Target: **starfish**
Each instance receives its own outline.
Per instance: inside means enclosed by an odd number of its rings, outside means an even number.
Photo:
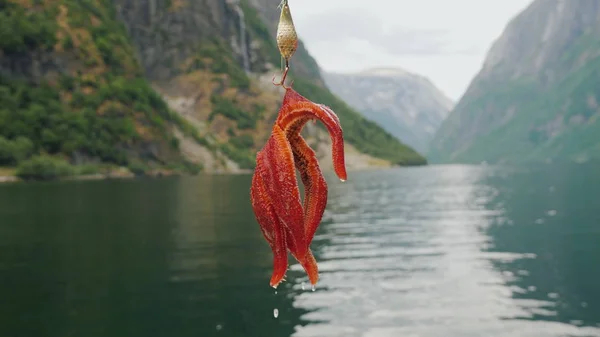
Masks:
[[[347,178],[345,165],[343,133],[338,116],[327,106],[315,103],[303,97],[291,88],[285,88],[286,92],[277,118],[273,126],[271,135],[264,147],[256,155],[256,165],[250,190],[252,206],[263,235],[273,251],[273,271],[269,285],[276,288],[283,280],[288,267],[288,251],[301,265],[306,272],[312,285],[318,282],[318,269],[316,261],[309,246],[321,221],[327,202],[328,187],[321,170],[315,153],[308,145],[300,133],[305,124],[311,120],[320,120],[328,130],[332,141],[332,156],[334,172],[344,182]],[[305,189],[304,198],[302,203],[295,170],[298,170]]]

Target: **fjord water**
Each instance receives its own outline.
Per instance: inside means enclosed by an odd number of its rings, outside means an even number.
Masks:
[[[270,336],[345,336],[350,337],[429,336],[600,336],[600,167],[581,165],[551,166],[532,168],[437,166],[351,173],[345,184],[331,178],[328,208],[312,246],[322,272],[316,292],[311,291],[304,274],[295,263],[277,292],[268,286],[272,255],[257,226],[249,202],[250,176],[206,176],[149,180],[97,181],[0,185],[0,336],[20,337],[73,336],[99,337]]]

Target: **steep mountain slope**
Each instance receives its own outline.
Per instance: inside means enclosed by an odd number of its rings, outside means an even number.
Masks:
[[[57,163],[46,156],[69,157],[74,164],[91,163],[99,161],[140,168],[148,164],[160,167],[184,162],[178,151],[179,142],[171,135],[170,128],[182,124],[145,80],[125,32],[107,1],[66,1],[0,0],[0,166],[13,166],[38,154],[45,154],[28,166],[51,167]],[[58,161],[58,166],[65,167],[65,163]]]
[[[268,89],[257,75],[269,72],[277,55],[269,53],[267,37],[256,26],[260,23],[255,12],[250,9],[245,11],[237,1],[215,1],[209,0],[187,1],[161,0],[144,1],[130,0],[113,0],[117,14],[125,26],[147,78],[162,96],[172,110],[176,112],[195,128],[197,136],[193,137],[185,136],[176,130],[184,155],[194,162],[201,162],[208,172],[232,172],[253,168],[255,152],[270,133],[270,124],[278,107],[278,92]]]
[[[426,78],[400,69],[370,69],[355,74],[323,73],[326,84],[332,91],[367,118],[375,122],[398,139],[420,152],[424,153],[438,128],[452,107],[452,102]]]
[[[492,46],[480,73],[475,77],[465,94],[438,131],[429,152],[429,158],[435,162],[509,162],[553,160],[574,160],[581,161],[600,158],[600,124],[599,120],[600,84],[600,2],[593,0],[563,1],[558,0],[536,0],[508,24],[502,35]]]
[[[178,3],[176,7],[160,10],[166,3],[160,0],[144,3],[133,0],[116,0],[118,11],[140,53],[140,57],[153,84],[174,109],[200,128],[202,137],[239,163],[242,168],[252,168],[254,154],[267,138],[282,96],[280,90],[271,84],[271,77],[280,73],[280,58],[274,37],[279,11],[277,7],[280,1],[250,0],[218,2],[205,0]],[[399,142],[372,122],[367,121],[328,91],[323,85],[317,64],[301,44],[294,58],[290,78],[294,80],[294,88],[311,99],[331,106],[341,118],[345,133],[350,166],[361,166],[377,160],[373,158],[366,159],[360,152],[399,164],[424,164],[424,157]],[[323,143],[328,144],[329,139],[320,126],[310,133],[309,143],[322,151],[318,151],[319,158],[327,156]],[[208,13],[201,16],[193,13]],[[227,66],[221,64],[226,59]],[[197,59],[203,60],[200,65]]]
[[[271,76],[279,70],[280,61],[273,34],[256,8],[247,1],[117,0],[0,0],[0,157],[0,166],[13,166],[38,154],[48,154],[55,158],[62,158],[73,164],[108,163],[138,171],[145,167],[195,169],[200,166],[207,171],[236,171],[253,168],[255,152],[267,138],[281,99],[281,91],[270,83]],[[340,115],[346,134],[350,168],[379,163],[424,164],[423,157],[397,141],[374,124],[366,121],[327,91],[316,89],[320,81],[318,67],[304,49],[295,64],[300,75],[294,88],[313,99],[331,105]],[[321,128],[306,131],[322,157],[329,139]],[[272,4],[271,11],[277,11],[277,3]]]

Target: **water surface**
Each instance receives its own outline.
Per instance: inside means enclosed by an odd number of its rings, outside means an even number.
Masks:
[[[272,336],[324,337],[449,336],[600,336],[600,176],[598,167],[574,165],[528,169],[457,166],[445,166],[352,173],[345,184],[330,178],[330,202],[312,246],[322,272],[317,291],[311,291],[306,277],[297,264],[292,265],[286,281],[276,292],[268,287],[272,255],[257,226],[248,200],[250,176],[208,176],[146,180],[71,182],[0,185],[0,336],[14,337],[77,336],[95,337]]]

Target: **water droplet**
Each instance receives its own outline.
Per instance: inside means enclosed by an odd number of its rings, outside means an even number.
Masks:
[[[340,179],[341,182],[345,182],[347,180],[345,179]]]
[[[279,312],[277,308],[276,307],[273,311],[273,314],[274,318],[278,318]]]
[[[533,292],[537,290],[538,289],[534,286],[529,286],[528,289],[530,292]]]
[[[276,291],[274,293],[276,296],[278,292]]]
[[[216,330],[219,331],[222,329],[222,325],[221,324],[217,324],[216,326]]]
[[[557,211],[555,210],[550,210],[546,213],[550,216],[555,216],[557,213]]]
[[[305,284],[306,283],[302,282],[301,287],[302,290],[305,290]]]
[[[313,292],[316,290],[316,286],[314,285],[313,286],[312,284],[311,289]]]

